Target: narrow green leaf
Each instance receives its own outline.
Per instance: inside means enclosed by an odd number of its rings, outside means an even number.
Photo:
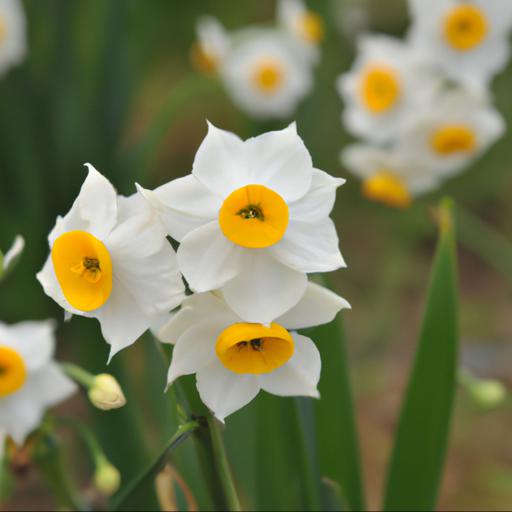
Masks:
[[[451,202],[445,201],[438,210],[440,233],[437,251],[433,266],[425,313],[415,361],[401,414],[390,464],[384,506],[387,511],[409,510],[434,510],[436,503],[445,458],[456,383],[458,332],[458,306],[455,238]]]

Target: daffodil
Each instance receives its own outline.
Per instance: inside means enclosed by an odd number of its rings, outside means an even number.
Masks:
[[[295,305],[303,294],[307,284],[306,273],[332,271],[345,265],[339,249],[335,227],[329,216],[334,203],[336,189],[343,181],[313,167],[311,157],[293,124],[284,130],[271,132],[243,141],[235,135],[209,124],[208,133],[197,152],[190,175],[173,181],[145,194],[158,213],[169,235],[181,243],[177,252],[179,266],[193,291],[204,292],[220,288],[227,303],[246,321],[269,322]]]
[[[12,325],[0,323],[0,432],[3,436],[8,435],[18,444],[22,445],[28,434],[38,427],[47,408],[55,406],[66,399],[75,392],[76,386],[64,373],[53,359],[55,345],[53,321],[27,321]]]
[[[111,346],[110,358],[120,350],[132,344],[153,322],[155,318],[179,305],[184,296],[184,286],[177,268],[175,254],[152,210],[139,193],[128,198],[118,197],[111,183],[88,163],[89,172],[78,197],[66,217],[59,217],[49,236],[50,254],[42,270],[37,276],[46,293],[69,313],[98,318],[105,339]]]
[[[435,189],[439,185],[440,179],[437,173],[426,167],[421,165],[421,160],[392,148],[383,148],[362,144],[354,144],[344,149],[341,155],[342,164],[351,172],[362,179],[362,193],[367,198],[395,208],[405,208],[411,205],[414,197]]]
[[[192,48],[192,60],[195,66],[201,71],[205,73],[213,73],[217,72],[230,46],[229,38],[219,21],[210,16],[206,16],[199,19],[196,30],[197,32],[197,41]]]
[[[438,85],[439,81],[428,69],[419,62],[406,44],[397,39],[382,35],[367,35],[360,38],[358,42],[358,56],[350,71],[340,76],[337,83],[338,90],[344,102],[343,122],[347,129],[356,135],[377,143],[389,142],[395,138],[417,105],[422,103]]]
[[[0,0],[0,75],[6,74],[9,68],[20,63],[25,56],[27,43],[26,40],[26,19],[22,4],[19,0]]]
[[[351,307],[344,299],[319,285],[309,283],[303,296],[297,305],[268,324],[248,323],[234,312],[223,299],[213,293],[195,294],[186,299],[180,311],[173,315],[169,323],[161,328],[158,336],[162,341],[175,344],[168,376],[169,386],[181,375],[196,374],[197,387],[202,400],[221,422],[226,417],[251,401],[261,389],[278,396],[292,396],[297,395],[319,397],[317,388],[321,367],[320,355],[314,343],[307,337],[292,331],[330,322],[341,309]]]
[[[454,174],[463,170],[478,157],[482,155],[505,132],[505,123],[503,117],[485,98],[460,89],[451,89],[440,92],[432,97],[431,101],[415,111],[408,122],[399,141],[400,150],[409,153],[411,159],[415,159],[417,163],[445,176]]]
[[[220,74],[227,89],[237,106],[255,118],[285,118],[291,116],[299,103],[312,88],[312,67],[298,52],[293,38],[282,31],[271,29],[246,29],[233,36],[230,50],[225,57],[220,68]]]
[[[482,89],[505,65],[509,56],[509,47],[508,34],[512,26],[512,2],[500,0],[408,0],[413,22],[409,37],[417,53],[438,67],[448,78]]]

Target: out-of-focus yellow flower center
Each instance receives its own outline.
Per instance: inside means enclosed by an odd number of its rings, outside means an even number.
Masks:
[[[400,84],[396,73],[392,68],[385,66],[371,66],[363,72],[360,84],[360,96],[366,108],[375,114],[382,114],[394,107],[399,98],[401,91]]]
[[[225,200],[219,212],[219,223],[222,231],[227,238],[237,245],[250,248],[262,248],[270,246],[278,242],[283,237],[288,225],[289,217],[289,212],[287,204],[279,194],[262,185],[247,185],[232,192]]]
[[[431,139],[431,145],[435,152],[443,156],[449,156],[460,153],[470,153],[474,151],[476,147],[476,138],[474,132],[466,126],[453,124],[455,125],[446,125],[439,128],[433,132]]]
[[[192,63],[198,71],[207,74],[212,74],[217,72],[219,63],[217,57],[213,54],[205,50],[204,46],[199,43],[200,42],[195,42],[192,46],[190,56]]]
[[[276,59],[272,58],[266,58],[258,62],[254,69],[252,78],[255,86],[259,91],[265,94],[273,94],[282,86],[285,75],[284,69],[282,63]]]
[[[463,4],[455,7],[449,11],[444,20],[444,35],[449,45],[459,51],[470,51],[483,42],[488,32],[488,24],[486,16],[479,8],[474,5],[468,4]]]
[[[412,199],[410,194],[404,182],[397,176],[388,170],[381,170],[371,177],[364,180],[362,190],[364,196],[369,199],[375,201],[380,202],[388,206],[396,208],[406,208],[410,206]]]
[[[108,300],[112,289],[112,264],[110,255],[108,250],[102,242],[89,233],[82,231],[72,231],[62,234],[54,243],[51,254],[56,276],[65,297],[72,306],[81,311],[91,311],[100,307]]]
[[[6,21],[4,16],[0,15],[0,43],[4,42],[7,36],[7,26]]]
[[[20,354],[10,347],[0,345],[0,398],[14,393],[22,387],[26,379],[26,369],[24,361]]]
[[[311,11],[307,11],[297,19],[297,30],[301,37],[305,40],[312,43],[317,43],[321,42],[324,36],[324,26],[322,18],[317,14]]]
[[[283,365],[292,357],[294,350],[293,340],[289,332],[284,327],[272,322],[269,327],[260,324],[248,323],[236,323],[224,330],[219,336],[216,343],[216,353],[223,365],[230,370],[239,374],[258,374],[269,373]]]

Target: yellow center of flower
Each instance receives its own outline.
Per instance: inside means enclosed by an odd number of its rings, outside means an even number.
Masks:
[[[482,43],[488,32],[488,23],[485,14],[476,6],[468,4],[463,4],[455,7],[449,11],[444,20],[444,35],[446,40],[455,50],[462,51],[469,51]]]
[[[260,324],[248,323],[236,323],[224,330],[217,339],[216,346],[216,353],[223,365],[230,370],[239,374],[258,374],[269,373],[283,365],[292,357],[294,350],[293,340],[289,332],[284,327],[272,322],[269,327]]]
[[[254,69],[252,77],[254,86],[261,92],[265,94],[273,94],[283,85],[285,73],[282,64],[277,59],[271,58],[267,58],[258,62]]]
[[[456,124],[443,126],[434,131],[431,138],[431,145],[435,152],[443,156],[450,156],[462,153],[470,153],[474,151],[476,146],[476,138],[474,132],[465,125],[454,125]]]
[[[0,345],[0,398],[12,394],[22,387],[26,379],[26,369],[24,361],[20,354],[10,347]]]
[[[102,242],[89,233],[82,231],[73,231],[62,234],[54,243],[51,254],[55,272],[63,293],[65,297],[72,306],[81,311],[90,311],[101,307],[109,298],[112,288],[112,264],[110,255],[108,250]]]
[[[385,66],[373,66],[363,72],[360,87],[360,95],[363,103],[369,111],[375,114],[381,114],[391,109],[397,102],[401,93],[401,89],[396,72],[392,68]]]
[[[212,74],[216,72],[218,68],[218,59],[211,53],[207,52],[203,46],[198,41],[192,45],[190,53],[190,57],[193,64],[197,70],[205,74]]]
[[[0,15],[0,43],[1,43],[6,39],[7,35],[7,26],[6,22],[5,17]]]
[[[247,185],[232,192],[225,200],[219,212],[219,223],[222,231],[227,238],[237,245],[250,248],[262,248],[270,246],[278,242],[283,237],[288,225],[289,213],[287,204],[279,194],[262,185]]]
[[[388,170],[381,170],[371,177],[363,181],[362,192],[365,197],[371,200],[380,202],[388,206],[396,208],[405,208],[409,207],[412,201],[410,193],[402,180],[392,172]]]
[[[318,43],[324,38],[324,26],[322,18],[317,14],[307,10],[297,21],[297,29],[301,37],[305,40],[311,43]]]

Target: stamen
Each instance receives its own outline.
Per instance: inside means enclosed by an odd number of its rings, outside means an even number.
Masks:
[[[238,211],[237,215],[241,216],[244,219],[257,219],[264,222],[264,214],[262,208],[258,205],[249,204],[244,208]]]
[[[253,350],[258,351],[262,351],[263,349],[263,339],[259,338],[257,339],[255,339],[251,340],[251,346]]]
[[[93,283],[97,283],[101,278],[101,270],[99,260],[95,258],[84,257],[79,263],[71,267],[71,271],[80,275],[89,282]]]

